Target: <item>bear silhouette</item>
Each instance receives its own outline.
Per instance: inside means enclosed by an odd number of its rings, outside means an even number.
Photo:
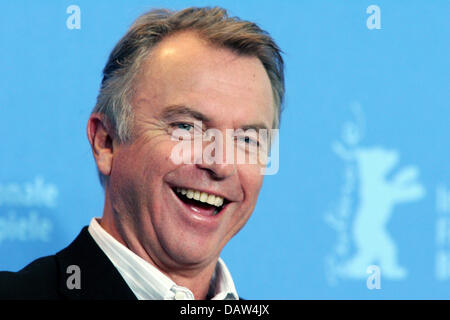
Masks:
[[[424,196],[426,190],[417,182],[418,170],[415,166],[410,166],[399,169],[392,178],[388,177],[399,160],[398,152],[378,147],[365,148],[357,147],[347,153],[356,163],[359,182],[358,202],[355,215],[351,229],[356,251],[354,255],[339,267],[338,273],[347,277],[360,278],[367,277],[366,270],[369,265],[376,264],[380,267],[383,277],[394,279],[401,279],[407,276],[407,270],[400,266],[397,260],[397,247],[388,232],[387,225],[396,205],[406,202],[418,200]]]

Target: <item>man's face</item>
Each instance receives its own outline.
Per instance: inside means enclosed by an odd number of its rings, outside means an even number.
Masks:
[[[171,152],[178,142],[171,139],[174,129],[186,130],[189,134],[197,130],[192,128],[194,122],[202,119],[202,130],[213,128],[220,130],[226,138],[226,129],[236,129],[257,126],[265,126],[270,129],[273,121],[273,99],[270,81],[261,62],[255,57],[238,56],[229,50],[212,47],[192,33],[180,33],[164,40],[153,49],[144,65],[142,74],[138,77],[132,102],[135,113],[134,131],[135,137],[130,144],[114,145],[114,154],[108,190],[114,212],[120,221],[120,232],[126,243],[145,251],[162,270],[167,268],[208,265],[216,260],[225,244],[243,227],[254,209],[263,180],[260,164],[220,164],[216,163],[176,164],[171,160]],[[220,205],[220,197],[224,199],[224,204],[219,207],[199,203],[178,192],[184,189],[195,190],[219,197],[213,199]]]

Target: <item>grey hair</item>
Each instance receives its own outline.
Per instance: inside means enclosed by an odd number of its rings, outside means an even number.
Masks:
[[[239,55],[254,56],[260,59],[267,73],[271,83],[274,99],[275,110],[273,127],[278,129],[285,90],[284,79],[284,64],[280,49],[268,33],[254,23],[242,20],[236,17],[229,17],[225,9],[217,7],[211,8],[207,7],[201,8],[192,7],[179,11],[172,11],[164,9],[151,10],[139,17],[112,50],[103,72],[103,77],[96,104],[92,112],[103,114],[106,119],[106,125],[119,144],[131,142],[133,138],[133,131],[134,115],[130,101],[133,94],[134,82],[142,68],[142,63],[148,55],[153,47],[166,37],[177,32],[192,30],[209,43],[221,47],[227,48]],[[101,183],[104,187],[104,176],[99,173]]]

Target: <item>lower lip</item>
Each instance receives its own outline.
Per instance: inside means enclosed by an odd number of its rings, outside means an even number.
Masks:
[[[196,208],[185,203],[180,199],[178,197],[175,193],[175,191],[170,188],[173,196],[182,208],[181,212],[183,212],[185,217],[186,217],[191,221],[211,227],[217,226],[219,222],[222,215],[226,209],[228,205],[225,205],[220,212],[215,215],[207,214],[202,214],[202,208]]]

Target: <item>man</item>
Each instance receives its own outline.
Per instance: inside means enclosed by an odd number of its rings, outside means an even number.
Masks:
[[[181,142],[173,137],[179,132],[189,142],[212,128],[222,134],[227,148],[231,142],[237,153],[249,154],[250,144],[261,146],[268,143],[244,132],[249,129],[269,129],[278,127],[284,91],[283,63],[278,47],[270,37],[255,24],[228,17],[225,10],[218,8],[190,8],[177,12],[155,10],[141,16],[114,48],[104,69],[104,76],[97,103],[88,121],[87,134],[105,193],[104,211],[101,219],[94,218],[70,246],[55,255],[38,259],[17,273],[5,272],[0,274],[0,298],[67,299],[239,299],[231,276],[220,256],[223,247],[246,223],[254,209],[263,180],[260,162],[254,163],[203,159],[205,153],[193,152],[190,161],[174,162],[174,149]],[[202,139],[201,146],[208,144]]]

